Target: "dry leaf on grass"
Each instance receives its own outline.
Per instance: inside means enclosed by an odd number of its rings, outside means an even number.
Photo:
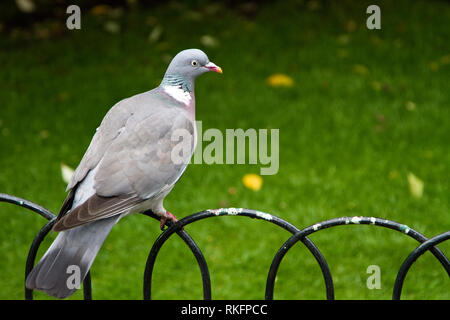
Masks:
[[[409,172],[407,177],[409,186],[409,189],[412,196],[416,198],[421,198],[423,194],[424,185],[423,181],[413,174],[414,173]]]
[[[282,87],[280,86],[287,87],[292,87],[294,83],[293,79],[285,74],[278,73],[272,75],[267,78],[267,83],[269,86],[276,87]]]
[[[243,178],[242,177],[242,181],[245,187],[254,191],[258,191],[261,189],[263,181],[261,176],[260,176],[256,174],[245,174]]]
[[[62,162],[60,166],[61,170],[61,173],[63,181],[68,184],[69,183],[72,176],[74,172],[74,170],[70,167],[67,165],[63,163]]]

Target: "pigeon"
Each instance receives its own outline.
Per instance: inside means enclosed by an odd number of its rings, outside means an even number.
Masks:
[[[159,86],[149,91],[119,101],[105,115],[80,163],[76,169],[67,187],[68,194],[54,223],[53,230],[59,233],[54,241],[38,263],[26,278],[26,288],[39,290],[58,298],[65,298],[73,294],[84,279],[105,239],[114,225],[124,216],[149,210],[160,217],[160,228],[163,229],[167,221],[177,222],[177,218],[163,207],[163,201],[183,174],[195,148],[197,137],[195,122],[195,106],[194,83],[197,76],[210,71],[222,74],[222,69],[210,61],[205,53],[198,49],[188,49],[180,52],[172,59]],[[77,271],[79,281],[76,286],[69,277]]]

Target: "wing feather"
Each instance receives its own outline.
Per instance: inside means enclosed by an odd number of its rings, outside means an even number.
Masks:
[[[142,201],[139,197],[126,195],[122,196],[106,198],[94,194],[90,198],[67,214],[57,220],[53,228],[54,231],[62,231],[88,223],[94,221],[107,218],[113,216],[126,212]]]

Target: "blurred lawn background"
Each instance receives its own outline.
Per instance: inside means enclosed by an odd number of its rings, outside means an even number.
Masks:
[[[196,85],[197,119],[203,121],[203,130],[210,128],[280,128],[280,168],[277,175],[263,177],[263,187],[256,192],[245,187],[241,178],[248,173],[259,173],[260,165],[191,165],[165,202],[166,208],[180,218],[201,210],[222,207],[246,207],[274,214],[301,228],[335,217],[360,215],[380,217],[406,224],[429,237],[449,230],[450,46],[450,4],[444,1],[311,1],[255,2],[172,2],[162,5],[145,6],[137,1],[129,1],[119,6],[82,6],[82,29],[72,31],[65,29],[65,1],[59,1],[58,16],[27,18],[32,14],[20,13],[22,20],[6,19],[0,25],[0,191],[29,199],[57,213],[66,195],[60,169],[61,162],[76,168],[105,112],[119,100],[151,89],[159,84],[169,61],[180,50],[194,47],[202,49],[224,70],[224,75],[208,74],[199,78]],[[240,217],[222,217],[198,222],[186,228],[202,250],[210,267],[213,299],[263,299],[267,273],[274,255],[290,234],[269,223]],[[333,275],[337,299],[390,299],[396,274],[402,262],[418,244],[410,238],[391,230],[367,226],[346,226],[318,232],[310,237],[326,257]],[[141,215],[134,215],[123,220],[113,228],[91,270],[94,299],[140,299],[146,258],[154,241],[160,233],[158,222]],[[46,221],[38,215],[8,204],[0,204],[0,299],[23,299],[25,258],[34,236]],[[154,269],[153,299],[202,299],[201,278],[195,259],[182,241],[173,236],[162,249]],[[275,288],[275,299],[325,299],[325,289],[320,269],[308,250],[299,245],[290,251],[281,264]],[[450,282],[442,266],[427,252],[412,268],[406,279],[402,299],[450,299]],[[382,30],[366,29],[366,7],[377,3],[381,8]],[[369,290],[366,286],[368,265],[378,265],[381,269],[381,290]],[[292,87],[271,87],[266,79],[277,72],[292,78]],[[412,194],[408,180],[410,172],[423,183],[423,193]],[[39,258],[55,237],[52,233],[40,248]],[[438,246],[449,256],[450,246],[448,242]],[[34,293],[37,299],[48,299],[44,293]],[[71,299],[83,298],[79,291]]]

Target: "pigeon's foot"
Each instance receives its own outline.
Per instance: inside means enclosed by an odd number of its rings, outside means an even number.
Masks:
[[[167,211],[166,211],[165,215],[161,217],[160,222],[160,229],[163,230],[164,230],[164,226],[166,225],[167,221],[172,221],[174,223],[178,221],[178,220],[175,215]]]

